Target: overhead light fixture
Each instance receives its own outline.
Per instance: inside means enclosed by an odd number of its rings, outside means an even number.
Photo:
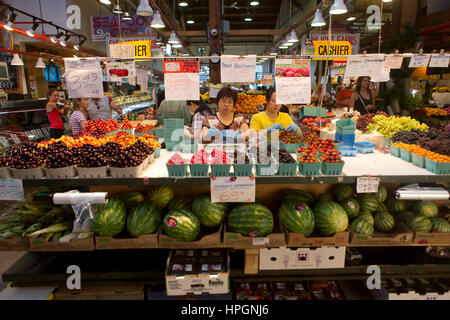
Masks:
[[[61,38],[64,34],[61,30],[60,32],[58,28],[57,31],[56,39],[57,39]]]
[[[56,37],[52,36],[49,38],[52,43],[56,44],[57,42],[57,41]]]
[[[348,11],[346,6],[343,1],[344,0],[335,0],[334,3],[330,9],[329,13],[333,15],[337,15],[347,13]]]
[[[352,16],[349,17],[345,20],[349,21],[353,21],[356,20],[356,17]]]
[[[11,63],[12,66],[23,66],[24,64],[22,60],[18,54],[14,54]]]
[[[294,29],[292,30],[291,31],[288,42],[292,43],[296,43],[300,41],[299,40]]]
[[[77,44],[72,47],[77,51],[79,51],[79,44],[78,46]]]
[[[142,16],[151,16],[154,14],[153,10],[149,4],[148,0],[140,0],[140,5],[138,6],[136,14]]]
[[[247,17],[243,20],[247,22],[251,22],[254,20],[250,17]]]
[[[258,6],[259,5],[259,1],[251,1],[250,4],[250,6]]]
[[[160,37],[157,37],[156,45],[157,43],[157,45],[161,45],[164,44],[164,43]]]
[[[383,2],[387,3],[392,2],[392,0],[383,0]]]
[[[185,7],[189,6],[189,3],[186,1],[181,1],[177,4],[181,7]]]
[[[126,11],[123,16],[122,18],[123,20],[127,20],[128,21],[133,19],[131,16],[128,11]]]
[[[4,28],[8,31],[12,31],[13,29],[13,24],[17,17],[17,15],[13,12],[12,11],[9,17],[8,22],[8,23],[4,25]]]
[[[118,4],[114,7],[113,12],[113,13],[118,14],[123,14],[123,10],[121,8],[119,4]]]
[[[319,27],[327,25],[322,15],[322,13],[321,9],[317,9],[315,15],[315,16],[311,24],[312,27]]]
[[[176,43],[175,45],[174,43],[172,47],[175,48],[181,48],[184,46],[180,43]]]
[[[156,13],[154,15],[151,25],[152,28],[158,29],[165,28],[165,25],[163,21],[159,12],[160,11],[156,11]]]
[[[276,52],[272,52],[268,55],[275,56],[279,54]]]
[[[278,48],[282,49],[288,49],[288,46],[283,45]]]
[[[66,42],[70,40],[71,36],[70,35],[66,33],[64,40]]]
[[[45,69],[46,67],[45,63],[44,62],[42,57],[40,57],[40,59],[39,57],[35,66],[35,68]]]
[[[33,25],[31,29],[27,30],[27,32],[26,32],[29,37],[33,37],[35,36],[35,32],[39,26],[39,23],[35,20],[37,19],[33,19]]]
[[[65,41],[63,40],[61,40],[59,41],[61,46],[66,47],[67,45]]]
[[[175,32],[173,31],[172,30],[168,43],[171,44],[175,44],[179,43],[179,40]]]
[[[106,5],[110,5],[111,3],[111,1],[109,0],[99,0],[100,2],[101,3]]]
[[[186,23],[189,24],[193,24],[196,22],[193,20],[187,20]]]
[[[283,46],[287,46],[288,47],[293,45],[295,43],[289,42],[289,36],[288,34],[284,40],[283,40],[282,44]]]

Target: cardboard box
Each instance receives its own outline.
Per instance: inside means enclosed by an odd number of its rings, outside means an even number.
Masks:
[[[35,239],[29,238],[29,250],[33,252],[51,252],[74,251],[94,251],[95,247],[94,236],[83,239],[73,240],[67,243],[55,242],[49,242],[44,239]]]
[[[144,284],[118,284],[116,285],[94,286],[82,286],[82,290],[70,290],[65,287],[60,288],[56,290],[54,294],[55,300],[144,300]]]
[[[284,248],[272,248],[260,249],[260,261],[259,266],[260,270],[281,270],[304,269],[326,269],[345,268],[345,259],[346,247],[330,247],[308,248],[300,248],[296,249],[283,247]]]
[[[427,245],[437,245],[446,246],[450,245],[450,233],[446,233],[428,232],[430,233],[422,232],[414,232],[414,238],[412,243],[414,244]]]
[[[105,250],[128,249],[148,249],[159,248],[158,239],[158,233],[154,233],[156,234],[144,235],[137,238],[120,238],[100,236],[95,236],[95,246],[96,250]]]
[[[202,234],[202,229],[200,232],[200,238],[198,241],[190,242],[181,242],[174,239],[164,234],[162,229],[160,229],[159,236],[158,245],[159,243],[159,248],[178,249],[195,249],[218,248],[223,248],[222,239],[222,235],[223,225],[221,225],[219,229],[215,232],[211,234]]]
[[[306,237],[302,234],[296,233],[292,233],[282,227],[282,228],[286,234],[286,243],[288,247],[307,247],[330,246],[339,246],[337,247],[346,246],[349,244],[350,235],[350,231],[339,232],[332,236],[327,237],[325,236],[317,236],[313,235],[309,237]]]
[[[221,273],[210,273],[179,276],[171,276],[168,274],[171,260],[172,259],[173,251],[172,251],[167,262],[166,273],[166,292],[168,296],[177,296],[213,294],[228,294],[230,290],[230,281],[229,277],[230,271],[230,260],[228,255],[227,262],[227,272]]]
[[[15,238],[0,240],[0,251],[27,251],[29,248],[29,239],[25,237],[13,237]]]
[[[351,237],[350,244],[352,245],[365,246],[369,246],[398,245],[400,246],[410,244],[412,243],[414,236],[413,232],[408,229],[407,227],[400,223],[397,223],[394,231],[390,233],[383,233],[375,231],[373,235],[367,235],[359,234],[351,230]]]
[[[284,232],[274,229],[274,232],[264,237],[254,237],[243,236],[238,233],[228,232],[225,225],[224,240],[224,246],[228,248],[241,249],[253,249],[275,247],[279,247],[286,246],[286,236]]]
[[[450,300],[450,288],[447,281],[443,279],[421,279],[419,278],[414,281],[410,279],[404,279],[410,283],[406,285],[395,279],[392,279],[388,284],[386,281],[382,281],[381,285],[381,289],[370,290],[370,291],[375,300]],[[420,290],[416,289],[420,284]]]

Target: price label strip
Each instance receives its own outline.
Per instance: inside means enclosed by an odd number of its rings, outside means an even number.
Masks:
[[[24,199],[24,193],[23,184],[22,180],[16,179],[0,179],[0,200],[19,201],[23,201]]]
[[[377,193],[378,191],[379,186],[380,182],[380,178],[378,177],[372,177],[368,176],[366,177],[358,177],[357,180],[357,193]]]
[[[211,177],[211,201],[214,203],[251,203],[255,202],[256,188],[256,182],[254,177]]]

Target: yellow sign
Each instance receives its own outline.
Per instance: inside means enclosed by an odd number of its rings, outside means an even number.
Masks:
[[[151,58],[151,41],[149,40],[141,40],[143,41],[139,41],[125,42],[123,43],[132,43],[134,47],[135,54],[135,59],[138,60],[144,58]]]
[[[328,55],[333,56],[343,56],[343,55],[347,56],[352,54],[352,46],[350,42],[346,41],[330,41],[330,49],[328,49],[328,41],[314,41],[315,56],[324,56],[324,58],[314,58],[314,60],[326,60],[327,52],[328,50]],[[329,60],[336,60],[343,61],[348,59],[343,57],[344,58],[332,58]]]

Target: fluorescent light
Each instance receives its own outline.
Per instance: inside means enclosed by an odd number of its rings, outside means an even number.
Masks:
[[[383,2],[387,3],[392,2],[392,0],[383,0]]]
[[[322,15],[321,9],[317,9],[315,15],[315,16],[311,24],[312,27],[319,27],[327,25]]]
[[[151,25],[152,28],[158,29],[165,28],[165,25],[161,18],[161,16],[159,12],[157,10],[156,13],[154,15]]]
[[[130,12],[125,12],[122,18],[124,20],[132,20],[132,18],[129,13]]]
[[[259,5],[259,1],[251,1],[250,4],[252,6],[258,6]]]
[[[111,1],[109,0],[99,0],[100,2],[101,3],[106,5],[110,5],[111,3]]]
[[[189,24],[193,24],[196,22],[193,20],[187,20],[186,23]]]
[[[352,21],[356,20],[356,17],[352,16],[346,19],[348,21]]]
[[[13,58],[11,62],[11,65],[14,66],[23,66],[24,64],[22,60],[18,54],[14,54]]]
[[[189,3],[186,1],[181,1],[177,4],[181,7],[185,7],[189,6]]]
[[[113,13],[118,14],[123,14],[123,10],[121,9],[120,5],[116,5],[114,9],[113,8]]]
[[[249,22],[253,21],[251,17],[246,17],[244,20],[244,21]]]
[[[343,1],[344,0],[335,0],[334,3],[330,9],[330,14],[335,15],[343,14],[348,12],[347,8]]]
[[[36,68],[45,69],[46,67],[46,66],[41,56],[37,61],[36,65],[35,66]]]
[[[142,16],[151,16],[155,13],[153,13],[153,9],[150,6],[148,0],[141,0],[138,8],[136,14]]]

